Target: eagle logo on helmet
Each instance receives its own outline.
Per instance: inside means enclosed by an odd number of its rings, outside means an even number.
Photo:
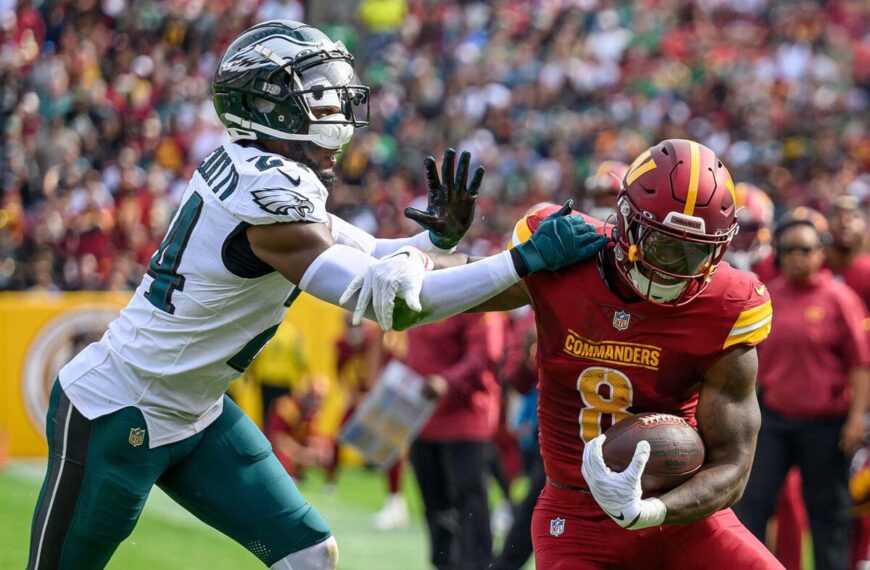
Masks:
[[[299,217],[304,218],[315,210],[311,201],[297,192],[284,188],[265,188],[258,190],[252,191],[255,203],[263,210],[272,214],[284,216],[288,215],[291,211],[295,211]]]
[[[221,71],[243,71],[271,65],[270,60],[264,57],[251,46],[239,52],[229,59],[221,64]]]

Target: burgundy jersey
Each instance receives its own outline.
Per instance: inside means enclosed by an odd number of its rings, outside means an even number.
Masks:
[[[854,260],[849,267],[841,270],[837,270],[831,269],[834,276],[839,280],[844,282],[856,292],[862,300],[868,309],[870,309],[870,254],[859,254]]]
[[[605,282],[596,257],[590,260],[558,272],[539,272],[524,279],[535,310],[538,335],[539,413],[541,451],[548,477],[561,484],[586,488],[580,468],[584,444],[605,431],[612,424],[632,414],[651,411],[675,414],[695,425],[695,413],[701,381],[706,370],[736,345],[756,345],[769,335],[772,311],[767,289],[754,275],[736,270],[723,261],[706,290],[689,304],[676,308],[640,301],[628,304],[611,291]],[[517,224],[513,244],[532,233],[553,207],[530,214]],[[601,231],[601,223],[590,219]]]

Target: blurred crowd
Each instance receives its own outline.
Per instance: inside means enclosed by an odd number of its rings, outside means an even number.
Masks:
[[[454,144],[487,168],[477,221],[465,246],[476,255],[503,246],[506,233],[530,204],[573,197],[583,204],[586,179],[604,159],[628,161],[656,140],[679,137],[697,139],[721,155],[736,180],[755,183],[771,196],[779,211],[802,204],[826,213],[837,196],[848,192],[865,205],[870,198],[870,6],[862,0],[812,1],[758,0],[643,0],[636,2],[585,0],[446,2],[430,0],[361,0],[350,25],[320,26],[355,52],[360,76],[373,88],[373,125],[358,132],[340,162],[344,183],[334,191],[330,205],[336,213],[384,238],[401,234],[401,210],[423,190],[422,158]],[[237,33],[257,21],[274,18],[305,19],[302,3],[296,0],[189,1],[63,0],[0,1],[0,272],[0,289],[130,289],[137,284],[190,175],[204,156],[226,138],[210,100],[210,81],[220,54]]]
[[[602,165],[628,162],[656,140],[694,138],[717,152],[736,179],[762,194],[742,203],[760,217],[747,225],[734,253],[757,247],[758,258],[742,258],[760,276],[772,254],[773,220],[796,207],[811,207],[825,216],[854,215],[859,228],[850,233],[832,223],[833,244],[794,244],[788,255],[817,255],[820,270],[826,245],[828,266],[868,301],[870,260],[862,260],[863,273],[846,273],[867,241],[863,215],[870,203],[870,9],[866,0],[636,0],[497,0],[489,2],[424,0],[360,0],[349,24],[317,25],[356,54],[358,75],[372,88],[372,126],[358,131],[340,159],[341,180],[330,198],[330,210],[379,237],[399,237],[415,231],[402,216],[403,208],[425,193],[422,159],[454,145],[487,169],[474,224],[462,247],[476,256],[503,248],[514,224],[532,204],[575,199],[579,209],[612,208],[595,200],[592,185],[614,170]],[[136,287],[191,175],[204,157],[228,138],[211,105],[211,79],[223,49],[244,29],[266,19],[306,20],[301,0],[0,0],[0,290],[124,290]],[[446,385],[435,419],[468,430],[445,440],[443,429],[425,431],[410,451],[417,471],[493,475],[526,473],[531,482],[531,500],[506,510],[519,522],[514,533],[503,523],[496,534],[509,534],[495,568],[520,568],[529,554],[527,519],[544,478],[535,438],[534,327],[529,313],[512,313],[500,326],[463,316],[446,325],[478,334],[481,349],[432,356],[441,368],[415,364],[414,334],[383,339],[378,331],[351,327],[336,349],[341,389],[350,394],[346,420],[391,357]],[[286,326],[249,372],[262,391],[262,422],[284,466],[297,478],[310,468],[324,468],[331,484],[338,469],[338,446],[317,434],[316,419],[326,389],[323,382],[308,377],[298,333]],[[475,529],[466,529],[484,560],[492,557],[492,533],[478,520],[487,518],[486,481],[474,476],[454,484],[476,508]],[[397,465],[389,475],[390,500],[374,523],[377,528],[397,527],[407,521]],[[460,498],[435,494],[438,482],[422,481],[433,546],[451,542],[437,533],[438,515]],[[471,377],[488,413],[457,409]],[[504,360],[482,363],[490,329],[496,330]],[[490,446],[501,448],[502,469],[477,464]],[[870,517],[862,546],[870,553]],[[861,464],[865,481],[870,479],[870,460]],[[458,339],[434,327],[428,333]],[[452,464],[435,456],[452,452]]]

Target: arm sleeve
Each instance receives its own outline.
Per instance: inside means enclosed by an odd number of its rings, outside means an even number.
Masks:
[[[441,270],[427,272],[424,277],[421,298],[425,318],[414,325],[437,321],[462,312],[480,304],[517,283],[519,279],[508,250],[498,254],[473,263]],[[309,266],[299,284],[302,290],[322,300],[338,306],[343,292],[355,277],[364,273],[369,266],[378,261],[374,258],[346,245],[336,244],[319,255]],[[355,294],[343,308],[352,311],[357,299]],[[376,320],[371,304],[366,312],[366,318]]]
[[[473,263],[426,273],[420,297],[424,318],[413,325],[416,326],[437,321],[465,311],[486,301],[509,288],[520,281],[512,260],[510,251],[504,251],[498,254]]]
[[[427,232],[421,232],[411,237],[391,239],[376,238],[367,232],[332,214],[328,214],[332,222],[331,231],[334,240],[338,243],[358,249],[367,253],[378,259],[391,254],[405,246],[412,246],[424,252],[447,254],[451,253],[457,248],[447,249],[440,249],[432,243]]]
[[[434,245],[429,237],[429,233],[424,231],[411,237],[392,239],[377,239],[374,252],[375,257],[380,258],[390,254],[405,246],[412,246],[426,253],[433,253],[448,254],[455,251],[456,247],[449,249],[441,249]]]

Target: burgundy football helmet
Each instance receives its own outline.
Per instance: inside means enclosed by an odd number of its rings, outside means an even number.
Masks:
[[[614,160],[605,160],[599,164],[594,173],[585,179],[586,197],[583,208],[584,212],[595,218],[605,221],[615,213],[617,200],[628,165]]]
[[[617,206],[617,224],[614,233],[616,244],[615,252],[617,268],[636,293],[654,303],[677,306],[690,302],[706,288],[737,230],[735,189],[729,172],[712,150],[694,141],[670,138],[641,153],[630,166],[624,179]]]
[[[735,185],[735,194],[737,210],[736,214],[740,231],[733,241],[724,259],[740,270],[751,271],[753,266],[772,252],[772,231],[774,216],[774,206],[772,201],[762,189],[752,184],[740,182]]]

